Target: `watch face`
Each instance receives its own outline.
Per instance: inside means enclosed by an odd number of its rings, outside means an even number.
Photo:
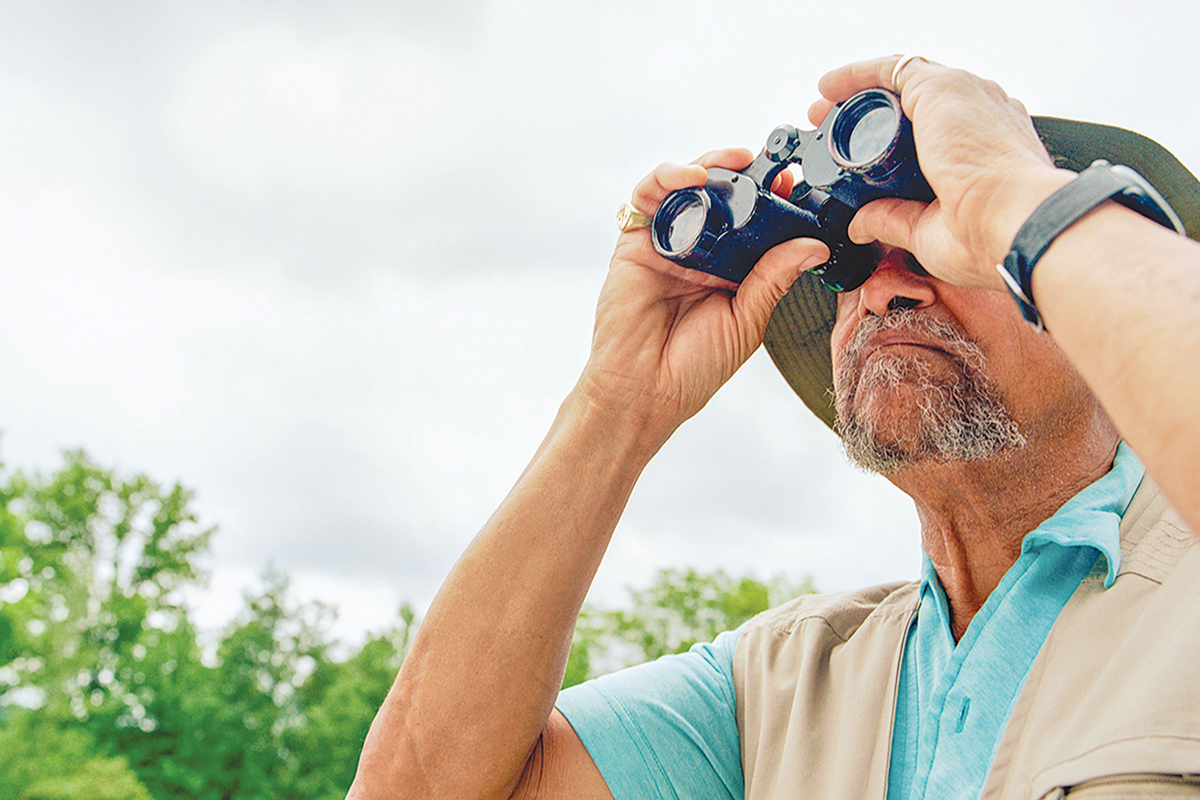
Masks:
[[[1173,229],[1182,235],[1187,235],[1184,225],[1174,210],[1161,194],[1139,173],[1125,165],[1113,165],[1111,171],[1131,181],[1134,185],[1123,191],[1122,196],[1133,203],[1126,203],[1144,215],[1162,225]]]

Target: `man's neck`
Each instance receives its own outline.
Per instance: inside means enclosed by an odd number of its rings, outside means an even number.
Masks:
[[[1107,424],[1072,439],[1073,445],[1048,446],[1031,441],[1026,447],[974,462],[922,463],[888,477],[914,500],[921,524],[923,547],[938,575],[947,596],[955,642],[961,638],[972,619],[1020,555],[1023,538],[1080,491],[1104,475],[1111,467],[1119,438]]]

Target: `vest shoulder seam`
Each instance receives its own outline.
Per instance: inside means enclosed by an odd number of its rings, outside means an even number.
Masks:
[[[843,641],[847,641],[868,617],[908,616],[916,603],[906,601],[915,598],[919,583],[914,581],[887,584],[855,590],[825,594],[802,596],[761,614],[747,623],[742,635],[758,630],[786,636],[792,634],[805,623],[819,621],[829,628],[832,633]]]

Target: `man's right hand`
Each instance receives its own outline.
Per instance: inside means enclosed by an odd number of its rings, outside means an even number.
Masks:
[[[772,310],[802,271],[826,262],[829,248],[814,239],[797,239],[786,242],[767,252],[740,286],[710,275],[672,263],[655,252],[648,227],[624,232],[618,240],[598,305],[592,352],[577,390],[602,403],[619,403],[661,428],[664,438],[702,407],[759,346]],[[671,191],[704,184],[707,166],[741,170],[753,160],[749,150],[715,150],[687,166],[663,164],[640,182],[634,190],[632,204],[650,217]],[[784,172],[773,189],[784,197],[791,191],[791,174]]]

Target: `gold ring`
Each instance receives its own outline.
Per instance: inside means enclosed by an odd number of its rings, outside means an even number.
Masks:
[[[911,54],[902,56],[893,68],[891,79],[892,86],[899,92],[898,78],[901,72],[908,64],[914,60],[920,60],[929,63],[927,59],[923,56]]]
[[[635,229],[647,227],[651,224],[652,218],[640,212],[631,204],[627,202],[622,204],[617,213],[616,217],[619,229],[623,232],[631,231]]]

